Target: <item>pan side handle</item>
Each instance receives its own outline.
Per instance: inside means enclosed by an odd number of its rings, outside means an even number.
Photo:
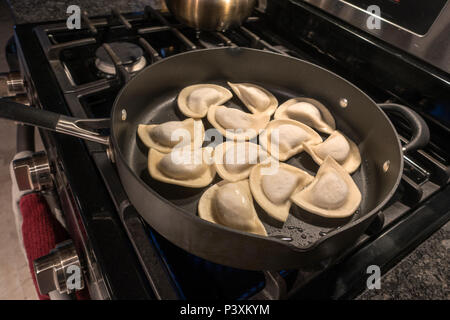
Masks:
[[[11,100],[4,98],[0,98],[0,118],[8,119],[28,125],[34,126],[53,131],[74,136],[107,145],[109,145],[109,137],[101,135],[99,133],[89,130],[94,129],[104,128],[109,126],[109,119],[79,119],[62,115],[52,112],[35,108],[11,101]]]
[[[403,152],[406,153],[416,150],[427,145],[430,139],[430,134],[429,129],[426,123],[422,117],[410,108],[405,106],[393,103],[383,103],[378,105],[384,112],[389,113],[397,113],[411,125],[412,131],[412,136],[410,140],[407,144],[403,146]]]

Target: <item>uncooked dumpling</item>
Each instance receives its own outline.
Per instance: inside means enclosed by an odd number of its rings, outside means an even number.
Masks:
[[[361,163],[361,158],[359,150],[355,143],[346,137],[339,131],[334,131],[324,142],[316,145],[311,145],[305,146],[305,151],[309,153],[313,159],[317,164],[321,165],[326,157],[330,156],[338,162],[347,172],[352,173],[357,170]]]
[[[222,105],[230,99],[232,98],[232,93],[224,87],[212,84],[198,84],[185,87],[180,93],[177,100],[178,106],[181,112],[188,117],[197,118],[195,119],[202,118],[206,116],[209,108],[214,105]]]
[[[310,127],[311,127],[325,133],[331,134],[336,129],[335,121],[329,110],[321,103],[315,99],[307,98],[293,98],[280,105],[275,114],[274,119],[292,119],[303,123]]]
[[[225,180],[233,182],[248,178],[251,168],[255,165],[268,159],[269,155],[257,144],[249,142],[225,142],[217,146],[214,151],[214,165],[219,176]]]
[[[155,179],[166,183],[195,188],[199,188],[204,187],[210,184],[214,178],[215,174],[215,170],[212,164],[212,148],[193,149],[189,147],[177,148],[166,154],[160,152],[155,149],[150,149],[148,160],[148,166],[151,177]]]
[[[183,121],[172,121],[161,124],[154,124],[148,125],[140,124],[138,127],[138,135],[143,143],[148,147],[152,148],[164,153],[168,153],[175,147],[184,147],[190,144],[198,148],[201,148],[204,138],[204,127],[202,121],[196,121],[190,118]]]
[[[356,211],[360,204],[362,196],[358,188],[349,174],[332,158],[328,156],[323,163],[312,183],[301,191],[292,193],[291,200],[297,205],[308,212],[329,218],[344,218],[350,216]]]
[[[266,114],[251,114],[232,108],[228,108],[224,106],[211,106],[208,112],[207,119],[222,135],[227,137],[227,139],[240,141],[245,140],[249,140],[255,137],[266,127],[270,120],[270,116]]]
[[[303,151],[304,145],[308,144],[313,145],[321,143],[322,139],[319,134],[309,127],[300,122],[288,119],[283,119],[281,120],[277,120],[271,121],[264,132],[260,135],[259,139],[261,146],[273,156],[281,161],[284,161],[297,154]]]
[[[267,90],[261,87],[254,84],[248,83],[235,83],[235,84],[228,82],[228,84],[232,89],[233,91],[247,108],[254,114],[262,113],[267,114],[271,116],[275,111],[278,106],[278,101],[274,95]]]
[[[290,196],[295,192],[299,192],[306,186],[313,181],[313,177],[304,171],[293,166],[283,163],[278,163],[277,167],[273,169],[269,169],[270,163],[259,164],[253,167],[250,173],[250,179],[249,177],[251,191],[255,200],[268,215],[281,222],[285,222],[288,217],[291,205]]]
[[[200,199],[198,208],[199,210],[199,215],[202,219],[238,230],[266,236],[267,233],[255,210],[248,180],[243,180],[236,182],[232,182],[222,181],[206,190]]]

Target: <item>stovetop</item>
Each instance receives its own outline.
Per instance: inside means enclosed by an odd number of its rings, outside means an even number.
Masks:
[[[76,212],[69,220],[72,236],[80,251],[87,251],[83,258],[96,275],[92,282],[103,289],[100,298],[179,298],[228,299],[319,297],[338,298],[353,297],[364,288],[367,265],[376,264],[386,271],[412,248],[449,219],[449,144],[448,79],[445,74],[417,61],[403,60],[386,47],[310,7],[291,4],[288,8],[271,3],[266,12],[256,11],[240,28],[224,32],[199,32],[181,25],[167,13],[146,8],[145,12],[126,14],[114,10],[110,16],[90,18],[87,13],[83,15],[83,29],[67,31],[65,23],[16,26],[16,37],[23,53],[23,67],[33,91],[38,94],[33,103],[46,109],[84,118],[107,118],[120,88],[133,76],[114,43],[131,43],[141,49],[147,65],[164,58],[184,51],[221,46],[242,46],[267,50],[307,60],[325,67],[351,81],[378,102],[396,102],[408,105],[423,115],[430,127],[432,139],[428,147],[405,156],[405,170],[399,189],[381,215],[355,245],[335,260],[326,261],[314,270],[283,270],[273,273],[240,270],[216,264],[194,256],[168,242],[144,222],[127,199],[113,164],[108,157],[105,146],[41,131],[49,157],[55,161],[57,183],[63,208]],[[101,47],[106,52],[115,74],[106,74],[98,70],[98,51]],[[410,129],[401,119],[391,118],[403,141],[407,141]],[[404,72],[409,72],[409,78],[386,73],[386,65],[393,65]],[[379,70],[379,60],[383,60],[384,68]],[[390,241],[398,237],[394,246]],[[366,46],[372,50],[369,57]],[[338,40],[345,40],[345,46]]]

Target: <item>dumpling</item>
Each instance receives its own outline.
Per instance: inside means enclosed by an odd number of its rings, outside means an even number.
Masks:
[[[149,152],[148,163],[148,167],[151,177],[159,181],[163,182],[187,187],[198,188],[204,187],[208,185],[213,181],[216,172],[212,163],[212,148],[208,148],[194,149],[190,147],[172,149],[170,153],[164,154],[152,148]]]
[[[269,163],[255,165],[251,171],[249,180],[250,182],[250,187],[253,197],[260,206],[270,216],[278,221],[285,222],[288,217],[291,205],[290,196],[295,192],[301,191],[303,188],[313,181],[314,177],[302,170],[290,165],[283,163],[278,163],[278,167],[273,171],[269,170]],[[267,173],[264,172],[264,168],[268,169]]]
[[[255,234],[267,236],[267,233],[255,210],[248,180],[243,180],[238,182],[232,182],[222,181],[206,190],[200,199],[198,207],[199,216],[203,219],[208,221],[232,228],[236,230],[249,232]]]
[[[209,108],[214,105],[221,105],[231,99],[233,95],[229,90],[221,86],[212,84],[198,84],[196,85],[192,85],[185,88],[179,93],[177,101],[179,109],[185,116],[198,119],[206,116]]]
[[[149,125],[139,124],[137,132],[141,140],[147,147],[152,148],[164,153],[168,153],[175,147],[183,147],[192,144],[199,148],[201,147],[204,139],[204,127],[202,121],[196,121],[190,118],[183,121],[172,121],[161,124],[153,124]]]
[[[330,134],[336,129],[335,121],[329,110],[321,103],[315,99],[298,97],[291,99],[283,103],[277,110],[274,117],[276,119],[292,119],[303,123],[321,132]]]
[[[321,165],[326,157],[330,156],[340,164],[347,172],[352,173],[357,170],[361,163],[361,158],[359,150],[356,144],[338,131],[334,131],[324,142],[316,145],[306,145],[305,150],[313,159],[317,164]]]
[[[291,200],[297,205],[308,212],[329,218],[344,218],[352,215],[360,205],[362,197],[360,191],[351,177],[334,159],[328,156],[323,163],[312,183],[301,191],[292,193]]]
[[[267,90],[261,87],[254,84],[246,83],[237,83],[235,84],[228,82],[228,86],[229,85],[233,91],[247,108],[254,114],[262,113],[267,114],[271,116],[275,111],[278,106],[278,101],[274,95]]]
[[[322,139],[318,133],[306,125],[297,121],[286,119],[278,120],[271,121],[264,132],[260,135],[259,139],[261,146],[273,156],[281,161],[284,161],[297,154],[303,151],[304,145],[308,144],[313,145],[321,143]]]
[[[268,159],[269,155],[256,144],[249,142],[224,142],[216,147],[214,151],[214,165],[218,174],[222,179],[233,182],[245,179],[247,179],[253,166]]]
[[[244,112],[240,110],[223,106],[211,106],[208,112],[207,119],[222,135],[227,137],[230,140],[237,140],[239,141],[252,139],[258,135],[260,131],[266,127],[270,120],[270,116],[266,114],[252,114]]]

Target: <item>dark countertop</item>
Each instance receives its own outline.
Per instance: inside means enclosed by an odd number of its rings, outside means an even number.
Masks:
[[[449,222],[430,237],[381,278],[381,290],[367,290],[357,298],[361,300],[379,300],[402,299],[450,299],[450,222]]]
[[[112,8],[116,8],[121,12],[127,12],[142,11],[146,5],[151,5],[157,8],[161,8],[161,0],[75,0],[62,0],[58,1],[40,0],[7,0],[16,23],[18,24],[66,19],[69,16],[66,12],[68,5],[78,5],[82,11],[86,10],[89,16],[96,16],[108,14],[110,13]]]

